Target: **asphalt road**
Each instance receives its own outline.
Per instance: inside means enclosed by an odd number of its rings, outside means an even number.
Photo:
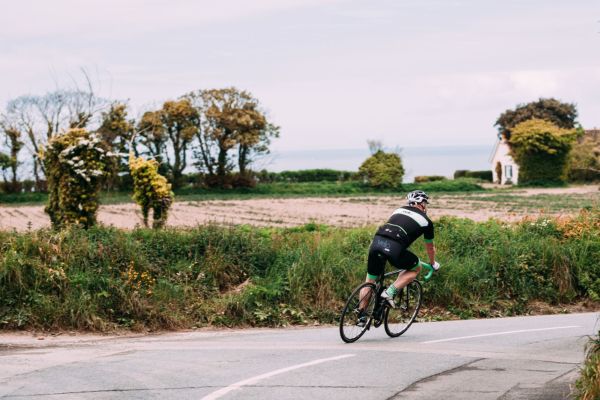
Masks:
[[[97,337],[64,335],[37,340],[29,335],[0,335],[0,399],[312,399],[479,399],[563,399],[569,392],[569,384],[576,378],[587,336],[598,332],[600,313],[424,323],[416,323],[401,338],[389,339],[381,328],[371,330],[356,343],[342,344],[336,328],[259,329],[234,331],[201,331],[134,337]]]

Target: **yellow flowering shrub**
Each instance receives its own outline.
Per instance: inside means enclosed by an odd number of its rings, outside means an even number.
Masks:
[[[72,129],[63,134],[53,137],[42,151],[40,155],[45,167],[49,194],[49,201],[45,211],[49,214],[53,228],[60,228],[70,225],[80,225],[86,228],[96,224],[96,215],[98,207],[98,195],[102,181],[106,174],[112,155],[98,135],[82,129]]]
[[[589,210],[581,210],[577,216],[573,217],[565,217],[556,219],[558,228],[562,233],[565,238],[580,238],[586,235],[595,235],[597,236],[600,231],[600,209],[597,208]]]
[[[139,293],[144,291],[146,295],[150,295],[154,292],[152,289],[156,283],[156,280],[149,272],[145,271],[140,272],[135,269],[135,264],[132,260],[128,267],[127,271],[122,272],[121,275],[125,282],[127,286],[131,288],[135,291]]]
[[[132,154],[130,154],[129,162],[130,172],[133,179],[134,192],[133,199],[142,209],[144,224],[147,228],[150,209],[153,211],[153,228],[162,228],[166,222],[168,215],[168,211],[172,204],[174,197],[171,187],[166,178],[158,173],[158,162],[155,160],[147,160],[141,157],[136,157]]]

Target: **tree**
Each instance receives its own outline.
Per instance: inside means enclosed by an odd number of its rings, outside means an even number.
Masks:
[[[9,125],[3,120],[0,124],[0,130],[4,133],[5,139],[5,143],[9,148],[8,162],[2,167],[3,171],[3,176],[5,183],[5,190],[14,193],[19,192],[21,188],[18,179],[18,168],[21,163],[18,156],[23,146],[23,142],[21,140],[21,132],[14,127]],[[11,173],[10,179],[6,176],[5,171],[10,169]]]
[[[188,99],[183,99],[176,101],[168,101],[164,103],[160,116],[166,133],[173,151],[173,162],[166,153],[168,164],[172,179],[173,186],[176,188],[180,187],[182,183],[182,175],[184,170],[187,166],[187,152],[189,144],[191,143],[199,129],[200,120],[198,111],[193,107]]]
[[[370,154],[373,155],[379,151],[383,151],[384,149],[383,142],[380,140],[367,140],[367,144],[369,149]]]
[[[404,170],[400,156],[395,153],[387,153],[382,150],[379,150],[363,162],[359,169],[358,174],[369,186],[377,188],[395,188],[401,185],[402,179],[404,174]]]
[[[40,154],[45,167],[49,194],[48,204],[45,210],[49,215],[54,228],[61,228],[71,225],[80,225],[87,228],[96,224],[96,215],[98,207],[98,195],[102,181],[110,164],[110,157],[112,156],[98,134],[89,132],[83,129],[72,129],[64,133],[53,137]]]
[[[198,131],[200,123],[200,116],[198,110],[193,107],[189,99],[185,98],[176,101],[166,101],[160,110],[146,112],[143,116],[138,127],[144,146],[149,150],[149,154],[159,162],[160,173],[164,174],[168,173],[171,177],[171,181],[176,188],[181,185],[183,172],[187,165],[187,156],[188,148]]]
[[[108,111],[102,112],[100,126],[96,131],[102,140],[106,145],[116,156],[112,158],[113,163],[110,167],[110,171],[107,180],[107,185],[109,189],[113,188],[120,172],[129,172],[128,163],[128,155],[130,150],[136,151],[129,148],[133,138],[134,130],[134,121],[127,118],[127,105],[123,103],[113,102]]]
[[[10,156],[4,153],[0,152],[0,170],[2,170],[5,182],[7,181],[5,173],[6,170],[10,168],[11,163],[11,159]],[[0,191],[4,191],[6,187],[2,186],[1,185],[0,190]]]
[[[570,153],[567,173],[569,181],[576,181],[583,182],[596,181],[600,180],[600,142],[594,140],[593,136],[582,135],[574,145]]]
[[[167,173],[167,166],[163,161],[163,154],[165,154],[167,150],[166,146],[168,140],[165,128],[162,122],[161,111],[148,111],[144,113],[138,124],[138,130],[142,145],[148,150],[147,154],[157,160],[159,171],[163,175]]]
[[[21,132],[27,139],[27,148],[32,155],[34,176],[38,186],[41,179],[41,174],[45,173],[44,167],[39,158],[39,153],[41,149],[51,138],[72,128],[86,128],[92,121],[97,113],[106,105],[106,101],[96,96],[86,75],[88,86],[87,90],[81,90],[77,88],[73,90],[57,90],[40,96],[36,95],[25,95],[9,101],[6,108],[5,119],[13,128]]]
[[[560,128],[567,129],[572,129],[576,126],[577,112],[576,105],[571,103],[564,103],[552,98],[541,98],[537,101],[519,105],[513,110],[507,110],[499,116],[495,124],[498,129],[499,133],[509,140],[514,127],[520,123],[534,118],[548,121]]]
[[[247,176],[249,165],[259,157],[270,152],[269,148],[272,138],[279,138],[279,127],[267,122],[265,117],[260,111],[253,109],[245,109],[246,116],[240,119],[239,133],[238,138],[238,168],[241,176]]]
[[[233,157],[229,154],[233,149],[237,150],[237,165],[241,175],[247,175],[248,167],[259,156],[268,153],[271,139],[279,136],[279,128],[268,122],[265,113],[260,107],[259,102],[248,92],[233,88],[221,89],[201,90],[187,94],[185,97],[189,99],[199,112],[201,122],[197,133],[198,147],[196,152],[197,164],[202,171],[208,175],[210,183],[223,186],[235,165]]]
[[[511,154],[519,166],[519,183],[526,184],[564,183],[566,179],[566,170],[569,153],[576,138],[577,134],[575,129],[563,129],[548,121],[540,119],[531,119],[520,123],[513,127],[510,139]]]
[[[168,211],[173,202],[174,196],[171,187],[166,178],[158,173],[158,162],[155,160],[146,160],[141,157],[136,157],[130,152],[129,163],[134,184],[134,193],[133,198],[136,203],[141,206],[142,210],[144,224],[147,228],[150,210],[153,210],[153,228],[157,229],[163,227],[167,221]]]

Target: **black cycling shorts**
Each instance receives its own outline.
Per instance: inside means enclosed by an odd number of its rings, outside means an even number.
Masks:
[[[406,249],[402,244],[393,240],[377,235],[375,236],[369,250],[368,259],[368,273],[372,275],[379,275],[384,272],[386,261],[389,261],[392,266],[398,269],[410,270],[414,268],[418,265],[419,261],[418,257],[414,254]]]

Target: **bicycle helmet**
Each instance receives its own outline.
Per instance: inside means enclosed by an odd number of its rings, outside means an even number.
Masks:
[[[412,205],[419,204],[424,202],[428,205],[429,197],[424,191],[420,190],[416,190],[409,193],[408,193],[407,197],[408,205]]]

